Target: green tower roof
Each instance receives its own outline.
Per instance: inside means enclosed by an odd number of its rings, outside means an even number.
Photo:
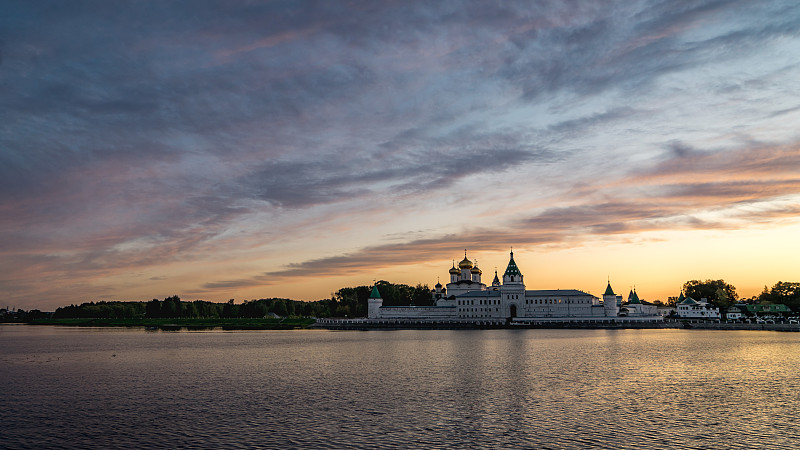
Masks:
[[[603,295],[616,295],[610,285],[610,281],[609,281],[606,289]]]
[[[635,290],[632,290],[629,295],[629,303],[636,304],[640,304],[641,302]]]
[[[510,260],[506,269],[504,273],[504,277],[507,276],[521,276],[521,273],[518,268],[514,260],[513,255],[513,251],[511,251],[510,258]]]
[[[372,287],[373,288],[369,298],[371,299],[374,298],[380,299],[381,297],[376,285]]]

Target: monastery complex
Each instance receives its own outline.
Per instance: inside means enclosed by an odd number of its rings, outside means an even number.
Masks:
[[[395,319],[443,320],[482,324],[489,323],[499,323],[522,324],[546,321],[581,321],[612,320],[621,316],[627,321],[663,321],[655,305],[642,303],[635,291],[631,290],[626,304],[622,304],[622,297],[615,294],[609,282],[601,299],[583,291],[571,289],[563,290],[527,290],[524,281],[524,276],[514,260],[513,250],[511,251],[509,261],[501,280],[496,272],[490,286],[482,282],[482,270],[467,258],[466,251],[464,259],[449,270],[450,282],[444,286],[439,282],[434,286],[434,306],[385,306],[376,285],[374,286],[368,302],[368,318],[372,320]]]

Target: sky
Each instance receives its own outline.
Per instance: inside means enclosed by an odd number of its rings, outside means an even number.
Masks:
[[[90,300],[145,300],[170,296],[219,301],[282,297],[308,301],[326,298],[341,287],[373,284],[374,280],[433,286],[465,253],[480,265],[485,282],[505,269],[511,247],[528,289],[579,289],[601,296],[608,280],[619,295],[635,287],[642,300],[666,300],[691,279],[725,279],[747,298],[780,281],[800,281],[800,10],[794,1],[318,1],[5,1],[0,6],[0,296],[0,307],[49,310]]]

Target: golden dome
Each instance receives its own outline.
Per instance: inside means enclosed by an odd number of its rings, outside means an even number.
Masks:
[[[456,268],[454,263],[453,262],[453,266],[449,271],[450,274],[454,274],[455,275],[460,274],[460,272],[458,268]]]
[[[471,273],[476,274],[482,274],[482,273],[481,269],[479,269],[476,261],[476,265],[471,269]]]
[[[473,264],[468,258],[467,260],[466,251],[465,249],[465,258],[459,263],[458,267],[461,269],[471,269],[473,268]]]

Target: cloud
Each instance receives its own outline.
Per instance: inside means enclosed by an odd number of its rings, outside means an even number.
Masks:
[[[796,72],[796,33],[800,20],[792,3],[726,1],[610,3],[372,2],[349,4],[318,2],[163,2],[158,4],[87,2],[70,6],[11,0],[0,18],[0,67],[5,95],[0,97],[0,262],[10,270],[1,282],[33,285],[41,272],[81,292],[107,292],[103,281],[126,270],[143,272],[162,263],[217,260],[230,249],[264,245],[263,220],[289,240],[313,227],[307,223],[345,217],[359,224],[369,213],[386,214],[387,205],[424,217],[426,232],[384,245],[371,239],[347,241],[355,248],[336,260],[299,258],[295,264],[266,270],[271,276],[205,282],[208,289],[229,289],[320,270],[327,263],[353,274],[365,263],[389,264],[413,254],[436,259],[474,241],[488,250],[512,244],[557,243],[673,227],[689,229],[725,226],[750,214],[759,222],[791,216],[794,208],[765,206],[797,194],[798,145],[790,122],[799,101],[790,89]],[[370,235],[399,235],[420,225],[394,220]],[[497,196],[516,207],[510,213],[497,205]],[[464,232],[450,235],[441,218]],[[330,241],[345,241],[331,231]],[[513,183],[513,196],[502,189]]]
[[[461,141],[450,140],[431,149],[419,149],[422,143],[400,138],[400,142],[384,143],[386,147],[409,145],[404,151],[381,156],[337,154],[319,157],[312,161],[270,161],[262,164],[239,182],[243,190],[250,189],[255,197],[280,206],[302,208],[319,204],[332,203],[394,190],[404,194],[447,188],[462,179],[472,175],[499,172],[527,163],[546,163],[558,160],[559,156],[550,150],[520,148],[520,142],[509,142],[508,136],[486,136],[470,141],[462,137]]]
[[[800,165],[800,143],[796,142],[785,144],[768,144],[756,142],[748,142],[738,148],[729,148],[702,150],[690,147],[684,143],[673,141],[668,144],[668,150],[661,161],[649,169],[639,171],[635,181],[653,181],[683,177],[691,177],[697,180],[716,178],[747,180],[761,182],[767,178],[784,177],[794,178]]]
[[[640,196],[627,195],[611,202],[594,203],[593,196],[576,205],[546,208],[525,218],[499,224],[496,228],[465,231],[461,233],[366,247],[344,255],[314,259],[286,265],[283,269],[250,278],[205,284],[207,289],[268,285],[287,279],[328,274],[346,275],[360,273],[367,267],[372,271],[405,263],[439,259],[444,255],[456,253],[467,244],[474,251],[496,251],[512,245],[521,246],[567,243],[573,245],[594,237],[655,231],[725,229],[768,222],[800,215],[800,206],[795,202],[780,199],[800,196],[800,178],[765,180],[761,178],[770,174],[796,174],[796,168],[800,166],[798,144],[749,146],[710,153],[691,148],[681,143],[668,143],[669,155],[665,161],[658,161],[648,171],[637,167],[630,176],[624,175],[618,183],[641,186]],[[671,182],[676,174],[685,175],[686,182],[680,184]],[[723,181],[732,178],[751,177],[745,181]],[[668,180],[668,184],[649,185],[658,180]],[[698,178],[720,181],[697,182]],[[593,186],[602,193],[603,187]],[[708,215],[715,211],[722,214]]]

